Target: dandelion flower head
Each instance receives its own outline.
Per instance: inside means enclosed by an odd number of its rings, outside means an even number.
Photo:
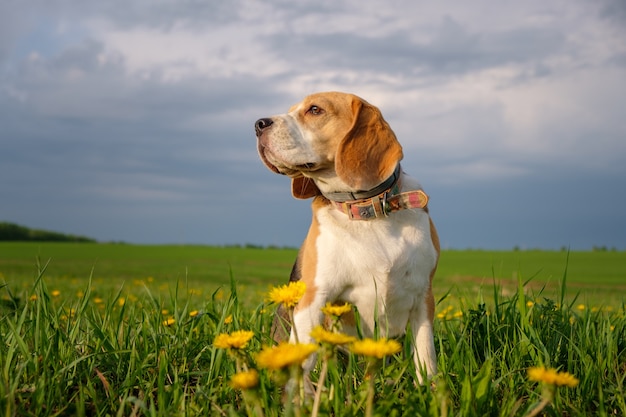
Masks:
[[[266,348],[259,352],[256,358],[259,367],[275,370],[294,365],[300,365],[313,353],[317,350],[317,345],[313,344],[293,344],[286,342],[284,342],[276,346]]]
[[[287,308],[291,308],[295,307],[302,297],[306,289],[306,284],[300,281],[295,281],[283,286],[275,287],[271,289],[268,295],[268,300],[275,303],[283,303]]]
[[[248,371],[243,371],[236,374],[231,378],[230,383],[231,387],[242,390],[247,389],[253,388],[257,386],[259,381],[259,376],[256,370],[253,369]]]
[[[356,341],[356,338],[342,333],[338,333],[326,330],[321,326],[317,326],[311,331],[310,335],[316,340],[320,343],[328,343],[334,345],[339,345],[348,344]]]
[[[329,302],[324,306],[321,310],[325,315],[339,317],[344,314],[352,311],[350,304],[346,303],[343,305],[334,305]]]
[[[254,335],[254,332],[250,331],[242,330],[232,332],[231,334],[220,334],[214,339],[213,346],[224,349],[241,349],[245,347],[250,340]]]
[[[579,380],[571,374],[564,372],[559,372],[552,368],[548,369],[544,367],[534,367],[529,369],[528,370],[528,376],[529,380],[539,382],[560,386],[567,386],[572,388],[578,386]]]
[[[350,349],[353,353],[371,357],[375,357],[381,359],[385,356],[394,354],[400,351],[401,347],[400,343],[395,340],[388,340],[383,338],[378,340],[369,339],[365,339],[354,342],[350,347]]]

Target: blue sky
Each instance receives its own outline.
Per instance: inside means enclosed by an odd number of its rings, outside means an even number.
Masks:
[[[291,199],[288,179],[271,173],[259,161],[252,124],[258,118],[281,113],[309,93],[327,90],[353,92],[380,107],[404,147],[404,169],[422,182],[431,199],[430,208],[445,248],[509,249],[513,247],[590,249],[594,245],[626,249],[626,3],[619,0],[580,1],[462,2],[390,1],[383,6],[372,0],[303,2],[242,0],[219,2],[148,0],[94,2],[52,1],[0,2],[0,220],[108,240],[147,243],[263,244],[299,246],[310,222],[309,202]]]

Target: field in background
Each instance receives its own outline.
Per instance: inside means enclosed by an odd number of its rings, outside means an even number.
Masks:
[[[121,288],[132,293],[148,288],[153,292],[166,294],[179,288],[206,299],[221,288],[228,288],[231,276],[235,279],[244,301],[257,305],[269,286],[286,283],[297,253],[296,249],[191,246],[75,243],[32,243],[0,242],[0,283],[6,283],[11,291],[18,293],[31,287],[38,274],[38,264],[45,269],[44,277],[49,288],[66,293],[82,289],[91,277],[94,291],[102,296],[117,292]],[[626,252],[608,251],[581,252],[551,251],[513,251],[449,250],[442,253],[435,282],[435,294],[438,299],[448,294],[474,302],[481,297],[491,298],[494,281],[501,288],[503,295],[517,291],[518,278],[527,283],[527,291],[553,297],[558,294],[560,283],[567,268],[567,299],[591,305],[619,305],[624,301],[626,292]]]
[[[273,343],[269,334],[277,306],[262,302],[269,286],[286,282],[296,250],[178,246],[143,246],[104,244],[0,243],[0,407],[5,415],[150,416],[278,416],[309,415],[318,408],[321,416],[358,416],[373,402],[374,415],[474,416],[530,416],[540,409],[553,416],[626,415],[626,307],[624,296],[624,252],[576,253],[540,252],[444,251],[435,288],[438,303],[434,334],[440,371],[431,385],[415,386],[415,369],[410,353],[410,338],[400,339],[403,351],[370,369],[371,360],[351,353],[346,361],[337,361],[322,350],[311,381],[320,382],[324,361],[328,361],[328,372],[317,407],[308,397],[298,406],[281,402],[287,370],[269,372],[259,361],[257,352]],[[254,336],[244,349],[225,351],[214,344],[218,337],[238,330],[250,330]],[[539,382],[527,372],[538,365],[557,369],[576,379],[568,386],[556,387],[543,372]],[[231,380],[242,368],[242,360],[260,375],[255,387],[242,393]],[[567,266],[567,296],[562,303],[559,286]],[[289,370],[297,374],[298,362]]]

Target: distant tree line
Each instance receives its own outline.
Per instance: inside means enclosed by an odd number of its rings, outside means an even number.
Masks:
[[[0,222],[0,241],[45,241],[68,242],[94,242],[96,240],[86,237],[43,230],[34,229],[8,222]]]
[[[297,249],[296,247],[288,245],[284,245],[282,246],[273,244],[267,245],[263,245],[251,243],[247,243],[243,244],[237,244],[217,245],[225,248],[235,248],[239,249],[243,248],[248,249],[268,249],[279,250],[288,249],[290,250]]]

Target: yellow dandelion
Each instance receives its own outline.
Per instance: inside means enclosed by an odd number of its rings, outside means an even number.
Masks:
[[[381,359],[385,356],[394,354],[400,351],[401,347],[400,343],[395,340],[388,340],[383,338],[378,340],[366,339],[354,342],[350,347],[350,349],[353,353],[370,357],[375,357]]]
[[[82,291],[77,291],[76,296],[79,298],[83,298],[84,296],[84,292]]]
[[[455,312],[452,317],[455,318],[459,318],[463,317],[463,312],[459,310],[460,311]]]
[[[37,300],[37,296],[36,294],[32,294],[29,298],[30,301],[34,301]]]
[[[283,303],[287,308],[291,308],[295,307],[300,300],[304,294],[307,285],[299,281],[295,282],[290,282],[289,284],[277,287],[271,289],[268,295],[268,300],[275,303]]]
[[[53,290],[52,292],[51,290],[51,294],[53,297],[57,297],[62,293],[58,290]]]
[[[195,317],[198,316],[199,312],[196,310],[192,310],[194,311],[189,312],[189,316],[191,317]]]
[[[352,311],[352,308],[350,304],[346,303],[343,305],[332,305],[329,301],[321,310],[325,315],[339,317],[344,314]]]
[[[578,304],[576,308],[580,311],[584,311],[586,308],[587,307],[583,304]]]
[[[124,297],[120,297],[117,302],[120,307],[124,306],[126,301]]]
[[[231,334],[226,334],[224,333],[220,334],[214,339],[213,346],[224,349],[240,349],[245,348],[254,335],[253,331],[240,330],[232,332]]]
[[[232,315],[227,316],[224,320],[224,324],[231,324],[233,322],[233,318]]]
[[[317,350],[317,345],[313,344],[293,344],[286,342],[284,342],[276,346],[264,348],[263,350],[259,352],[256,358],[258,366],[272,370],[278,370],[293,365],[300,365],[313,353]]]
[[[356,338],[342,333],[338,333],[329,331],[325,329],[321,326],[317,326],[311,331],[310,335],[316,340],[320,343],[328,343],[334,345],[339,345],[348,344],[356,341]]]
[[[529,308],[534,306],[534,302],[529,300],[528,302],[527,300],[526,306],[529,307]]]
[[[163,320],[163,325],[166,326],[170,326],[174,324],[176,320],[172,317],[171,317],[164,321]]]
[[[165,309],[162,309],[161,312],[162,315],[166,315],[169,314],[169,310]]]
[[[259,376],[257,370],[250,370],[237,373],[231,378],[230,382],[231,388],[243,390],[253,388],[257,386],[259,381]]]
[[[578,386],[579,380],[571,374],[564,372],[559,372],[555,369],[551,368],[547,369],[544,367],[535,367],[528,369],[528,377],[530,381],[541,382],[548,384],[560,386],[567,386],[572,388]]]
[[[446,308],[439,313],[438,313],[436,318],[449,320],[450,318],[448,313],[449,313],[455,308],[452,306],[447,306]]]
[[[95,304],[100,304],[104,303],[104,300],[103,299],[99,297],[95,297],[93,301],[94,301]]]

